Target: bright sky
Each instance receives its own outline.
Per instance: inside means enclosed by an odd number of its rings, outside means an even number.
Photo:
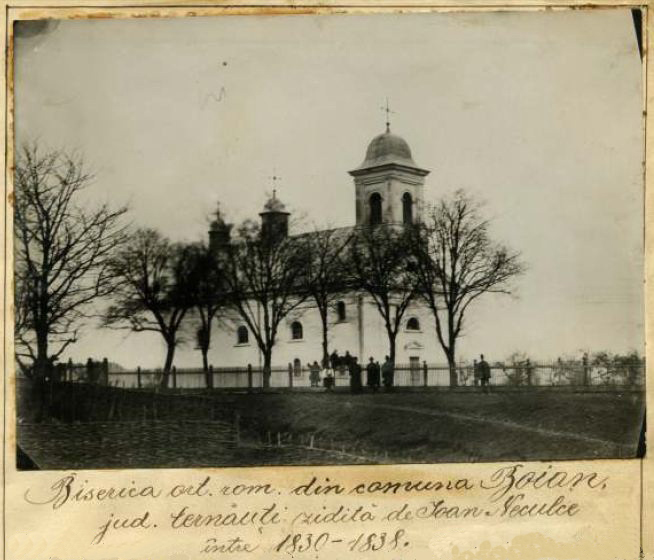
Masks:
[[[157,228],[175,240],[203,238],[207,229],[207,217],[218,200],[233,221],[258,216],[274,172],[283,178],[277,185],[279,196],[292,210],[324,225],[351,225],[354,221],[354,186],[346,172],[361,163],[369,140],[383,130],[385,116],[380,108],[388,97],[393,111],[391,129],[409,142],[417,165],[429,169],[424,197],[431,201],[462,187],[486,201],[494,237],[521,251],[530,269],[520,282],[517,298],[490,297],[470,312],[460,355],[470,357],[481,349],[498,360],[519,349],[541,359],[586,350],[626,351],[643,348],[642,169],[642,94],[641,65],[630,11],[606,9],[585,11],[345,16],[290,16],[64,21],[40,34],[25,33],[16,40],[16,141],[37,140],[44,145],[80,150],[95,173],[94,197],[130,204],[133,223]],[[159,366],[163,358],[154,338],[150,363],[142,351],[148,336],[90,330],[70,353],[75,360],[106,356],[125,365]],[[191,349],[179,355],[177,365],[196,365],[198,358]]]

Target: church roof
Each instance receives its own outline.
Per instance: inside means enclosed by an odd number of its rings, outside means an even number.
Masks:
[[[391,133],[389,127],[385,132],[375,137],[368,146],[364,160],[360,166],[350,173],[355,173],[360,171],[391,164],[398,165],[415,169],[419,169],[413,159],[410,147],[406,141],[401,137],[395,134]]]

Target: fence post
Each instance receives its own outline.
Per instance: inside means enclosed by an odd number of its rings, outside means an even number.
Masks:
[[[293,368],[291,363],[289,363],[288,366],[288,374],[289,384],[289,388],[293,389]]]
[[[423,383],[424,387],[427,387],[428,385],[428,369],[427,362],[425,361],[423,361]]]
[[[207,380],[208,381],[207,388],[209,389],[213,389],[214,385],[214,371],[213,366],[211,363],[209,366],[209,372]]]
[[[176,389],[177,387],[177,373],[176,366],[173,366],[172,369],[172,379],[173,389]]]
[[[105,356],[102,361],[101,366],[102,377],[101,384],[106,385],[108,385],[109,379],[109,367],[108,360]]]
[[[583,370],[583,384],[586,386],[590,385],[589,384],[589,374],[588,359],[588,355],[585,353],[582,358]]]
[[[142,388],[142,382],[141,371],[141,367],[139,366],[137,366],[137,372],[136,370],[137,376],[137,388],[140,389]]]
[[[253,389],[253,375],[252,364],[249,363],[247,367],[247,374],[248,390],[250,393]]]

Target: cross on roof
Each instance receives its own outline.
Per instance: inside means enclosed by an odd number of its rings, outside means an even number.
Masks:
[[[282,178],[276,174],[276,171],[273,171],[273,175],[268,178],[272,181],[273,188],[272,191],[272,195],[273,199],[276,198],[276,194],[277,190],[275,187],[278,180],[279,182]]]
[[[386,113],[386,132],[390,132],[390,114],[395,114],[395,111],[392,111],[389,107],[388,97],[387,99],[386,97],[386,102],[385,106],[382,106],[381,109],[382,110]]]

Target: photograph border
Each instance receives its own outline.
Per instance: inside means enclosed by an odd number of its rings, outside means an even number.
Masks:
[[[645,269],[643,286],[645,291],[646,425],[654,425],[650,416],[654,403],[654,392],[649,365],[654,359],[654,339],[652,335],[654,324],[654,291],[648,288],[654,277],[654,233],[646,225],[654,222],[654,198],[651,178],[654,174],[653,130],[650,111],[654,111],[653,89],[654,70],[649,63],[649,52],[654,46],[654,34],[648,32],[654,23],[654,0],[639,2],[626,0],[585,2],[581,0],[565,2],[540,0],[512,2],[507,0],[441,2],[430,0],[372,0],[365,2],[306,0],[299,2],[288,0],[273,0],[266,2],[254,2],[246,0],[232,0],[228,2],[153,2],[148,0],[100,2],[89,0],[46,0],[42,2],[16,0],[4,3],[1,23],[5,30],[2,45],[5,56],[5,72],[3,77],[4,113],[2,118],[5,131],[3,157],[5,171],[2,222],[4,236],[3,283],[3,323],[4,341],[2,356],[5,373],[1,389],[4,406],[3,426],[2,489],[3,516],[1,531],[3,558],[6,557],[6,525],[5,521],[7,472],[16,471],[15,459],[16,433],[15,402],[15,374],[13,360],[13,262],[12,243],[13,163],[14,159],[13,22],[18,19],[44,19],[166,18],[240,15],[281,15],[460,12],[597,10],[627,8],[642,10],[643,69],[644,161],[643,171],[644,193],[643,197]],[[640,469],[640,522],[639,531],[641,558],[654,559],[654,492],[654,460],[651,452],[639,460]],[[608,462],[627,461],[620,459],[601,459]]]

